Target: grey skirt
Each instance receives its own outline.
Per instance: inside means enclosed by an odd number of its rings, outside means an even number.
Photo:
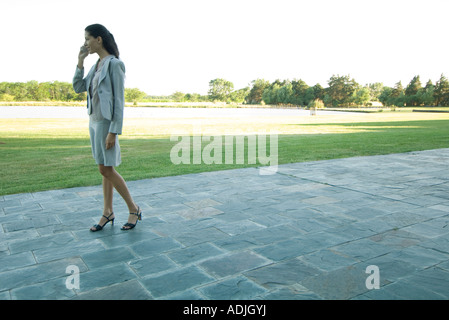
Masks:
[[[121,162],[120,145],[119,147],[118,135],[116,135],[116,141],[115,146],[106,151],[106,138],[109,132],[110,120],[105,119],[100,121],[94,121],[90,116],[89,122],[90,142],[91,140],[92,151],[93,157],[98,165],[110,166],[117,167]]]

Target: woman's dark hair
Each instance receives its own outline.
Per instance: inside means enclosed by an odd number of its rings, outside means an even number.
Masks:
[[[103,41],[103,45],[106,51],[111,54],[115,55],[116,58],[119,58],[119,52],[118,47],[113,36],[103,25],[99,24],[94,24],[87,26],[85,29],[92,37],[96,38],[100,36],[101,37]]]

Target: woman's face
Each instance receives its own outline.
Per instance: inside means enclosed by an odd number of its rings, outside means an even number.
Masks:
[[[93,38],[95,37],[91,36],[86,30],[85,35],[85,41],[84,45],[88,48],[90,54],[97,53],[98,53],[98,50],[102,48],[102,41],[101,37]]]

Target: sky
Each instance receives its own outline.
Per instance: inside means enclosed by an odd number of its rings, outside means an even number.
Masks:
[[[391,87],[400,80],[405,87],[415,75],[419,75],[423,85],[430,79],[435,83],[442,73],[449,77],[449,47],[447,15],[449,11],[449,0],[308,0],[144,0],[106,0],[0,0],[0,26],[2,43],[0,53],[0,82],[53,81],[71,82],[76,67],[79,48],[84,42],[84,28],[90,24],[99,23],[105,25],[114,36],[126,67],[126,88],[138,88],[149,95],[169,95],[175,92],[207,94],[210,80],[221,78],[231,81],[236,89],[248,87],[253,79],[264,79],[269,81],[301,79],[311,86],[320,83],[324,88],[332,75],[349,75],[362,85],[379,82]],[[84,63],[87,70],[97,61],[98,55],[90,55]]]

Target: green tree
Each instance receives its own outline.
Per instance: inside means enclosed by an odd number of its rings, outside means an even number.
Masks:
[[[391,96],[397,98],[395,97],[399,97],[402,94],[404,94],[404,90],[401,81],[399,81],[399,82],[395,84],[395,86],[392,91]]]
[[[384,86],[382,90],[380,96],[379,94],[378,100],[385,106],[390,106],[392,105],[391,101],[391,97],[393,90],[393,88],[386,86]]]
[[[424,88],[419,91],[420,96],[419,99],[421,100],[422,104],[426,106],[433,106],[435,101],[434,94],[435,87],[430,79],[429,79]]]
[[[393,106],[403,107],[406,101],[405,98],[405,94],[401,81],[399,81],[399,82],[395,84],[395,86],[392,90],[389,100],[389,105],[395,105]]]
[[[142,91],[141,91],[137,88],[125,88],[125,101],[129,102],[133,102],[134,105],[137,105],[137,102],[142,100],[146,95],[146,93]]]
[[[270,94],[271,103],[269,104],[276,104],[274,105],[280,104],[279,99],[278,100],[279,96],[278,92],[282,86],[283,85],[277,84],[279,83],[274,83],[274,84],[271,89],[271,96]]]
[[[73,89],[73,87],[71,83],[63,82],[59,82],[55,85],[57,85],[58,97],[58,101],[71,101],[75,100],[76,95],[77,95]]]
[[[172,98],[177,102],[183,102],[186,96],[184,93],[177,91],[176,92],[172,94]]]
[[[421,81],[420,80],[419,75],[414,77],[406,88],[405,91],[406,101],[407,105],[415,106],[419,106],[421,104],[419,91],[422,89]]]
[[[229,96],[232,91],[233,91],[234,87],[233,83],[224,79],[219,78],[217,79],[211,80],[209,83],[209,90],[208,94],[211,101],[228,101]]]
[[[264,104],[268,104],[268,105],[272,104],[272,100],[271,97],[272,90],[271,86],[268,86],[263,92],[262,96],[262,100]]]
[[[435,105],[440,106],[449,106],[449,82],[447,78],[442,74],[441,74],[440,78],[436,83],[434,90]]]
[[[236,90],[230,93],[229,98],[230,101],[236,103],[243,103],[246,99],[250,91],[250,87],[246,87],[238,90]]]
[[[325,89],[318,83],[316,85],[312,87],[313,89],[314,97],[317,99],[324,100],[325,93]]]
[[[262,96],[265,89],[270,85],[269,81],[267,81],[263,79],[256,79],[251,82],[251,88],[246,98],[246,102],[249,104],[260,104],[263,100]]]
[[[281,81],[277,79],[267,87],[265,89],[262,95],[262,98],[265,104],[274,105],[282,103],[278,101],[278,97],[279,98],[278,92],[282,86],[283,87],[286,83],[288,81]]]
[[[355,104],[360,106],[360,105],[364,106],[365,105],[370,101],[371,101],[371,92],[369,88],[370,87],[364,87],[359,89],[354,92],[354,102]]]
[[[315,100],[315,91],[313,87],[309,87],[306,91],[304,97],[303,96],[304,105],[309,105],[310,103],[311,102]],[[322,104],[322,100],[318,99],[319,100],[320,100]]]
[[[197,93],[191,93],[193,94],[187,93],[186,95],[185,93],[184,100],[191,102],[197,102],[201,101],[201,95]]]
[[[29,82],[25,83],[25,88],[27,92],[26,99],[26,100],[33,101],[38,101],[40,100],[38,96],[39,90],[39,83],[36,81],[27,81]]]
[[[14,101],[14,96],[7,93],[0,93],[0,101]]]
[[[277,92],[277,103],[280,104],[287,104],[292,103],[293,93],[292,82],[291,84],[288,80],[282,87],[281,86]]]
[[[34,100],[37,101],[49,101],[50,99],[50,94],[49,85],[45,83],[39,83],[37,90],[36,89]],[[84,91],[83,93],[77,94],[75,100],[83,100],[87,95]],[[83,98],[79,99],[77,98],[81,97]],[[72,89],[73,91],[73,86]]]
[[[354,92],[359,86],[357,82],[353,79],[351,79],[349,75],[345,76],[333,75],[328,82],[329,86],[327,92],[330,99],[330,103],[334,106],[338,106],[349,105],[352,101]]]
[[[306,106],[308,103],[311,97],[310,96],[310,91],[308,97],[306,97],[309,87],[306,82],[301,79],[297,80],[296,79],[292,81],[292,85],[293,95],[292,103],[297,105]]]
[[[26,101],[27,99],[27,92],[25,87],[25,83],[19,82],[15,82],[17,83],[12,83],[12,94],[15,98],[16,101]]]
[[[379,97],[381,94],[384,88],[383,83],[379,82],[375,83],[373,83],[368,85],[368,87],[370,91],[370,100],[368,101],[379,101]]]

